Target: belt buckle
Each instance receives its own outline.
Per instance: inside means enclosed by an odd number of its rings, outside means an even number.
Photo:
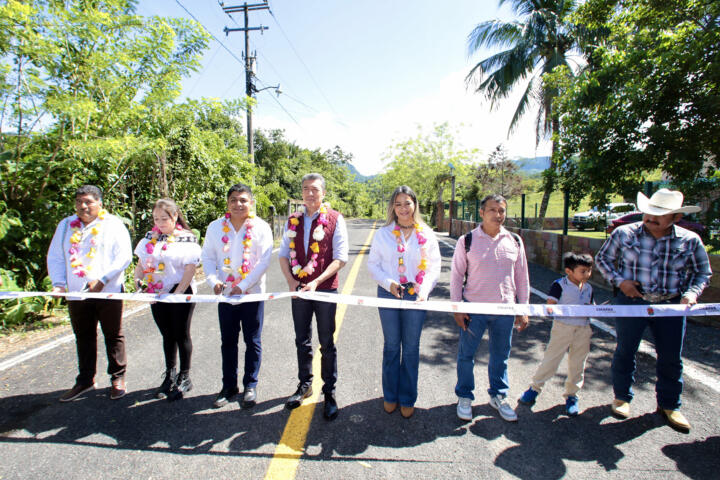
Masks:
[[[673,296],[668,294],[651,293],[647,293],[643,295],[643,299],[651,303],[656,303],[664,301],[674,297]]]

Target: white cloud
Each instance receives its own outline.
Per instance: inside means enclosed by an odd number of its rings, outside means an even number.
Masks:
[[[363,174],[377,174],[384,168],[381,159],[386,149],[396,141],[416,136],[418,124],[428,130],[435,124],[447,122],[458,132],[457,139],[459,145],[466,148],[479,148],[486,156],[500,143],[504,143],[510,156],[530,157],[548,155],[550,151],[549,141],[543,142],[535,149],[535,111],[529,112],[511,137],[507,139],[507,128],[521,94],[521,88],[516,91],[495,110],[491,111],[489,103],[480,95],[467,90],[464,79],[466,71],[459,71],[446,76],[440,81],[432,94],[419,96],[399,108],[377,112],[377,117],[366,120],[341,122],[331,113],[323,112],[310,116],[296,117],[300,126],[280,114],[268,115],[258,115],[256,124],[262,128],[283,128],[286,132],[286,137],[303,147],[327,149],[337,145],[354,155],[354,165]]]

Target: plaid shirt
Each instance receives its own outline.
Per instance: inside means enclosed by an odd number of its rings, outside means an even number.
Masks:
[[[694,300],[699,296],[707,285],[712,274],[707,253],[698,235],[674,224],[669,235],[656,239],[643,228],[642,221],[616,228],[596,255],[596,265],[606,280],[617,287],[623,280],[639,281],[645,293],[657,293],[663,295],[681,294]]]

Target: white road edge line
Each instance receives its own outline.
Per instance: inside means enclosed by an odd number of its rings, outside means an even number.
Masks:
[[[693,366],[693,362],[687,359],[683,359],[683,375],[693,379],[720,393],[720,381],[710,376],[701,370]],[[590,321],[593,326],[617,338],[616,332],[614,328],[599,319],[591,318]],[[643,339],[639,347],[639,351],[650,356],[655,359],[657,359],[656,353],[653,346]],[[531,287],[531,292],[544,300],[547,300],[547,295],[541,291]]]
[[[683,359],[683,374],[688,377],[703,384],[719,393],[720,393],[720,382],[703,371],[693,366],[694,362],[687,359]],[[599,319],[591,318],[591,323],[594,327],[611,335],[616,338],[618,338],[614,328]],[[657,359],[653,346],[646,341],[642,340],[638,351]],[[531,293],[547,301],[547,295],[541,291],[531,287]],[[438,238],[438,241],[451,248],[456,247],[445,239]]]
[[[51,350],[59,346],[74,340],[74,334],[70,334],[59,338],[2,362],[0,362],[0,372],[13,367],[18,364]],[[124,313],[123,318],[129,317],[145,309],[149,309],[149,304],[144,304]],[[279,251],[279,248],[275,248],[272,252],[274,254]]]

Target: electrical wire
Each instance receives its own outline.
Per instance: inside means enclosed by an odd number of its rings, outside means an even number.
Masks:
[[[216,41],[236,60],[244,67],[246,63],[238,57],[222,42],[203,25],[183,4],[178,0],[175,2],[191,17]]]
[[[307,65],[301,57],[299,53],[280,24],[273,12],[271,7],[268,10],[278,27],[280,31],[303,66],[317,89],[328,105],[336,116],[339,116],[337,112],[323,91],[314,77],[311,71]]]

